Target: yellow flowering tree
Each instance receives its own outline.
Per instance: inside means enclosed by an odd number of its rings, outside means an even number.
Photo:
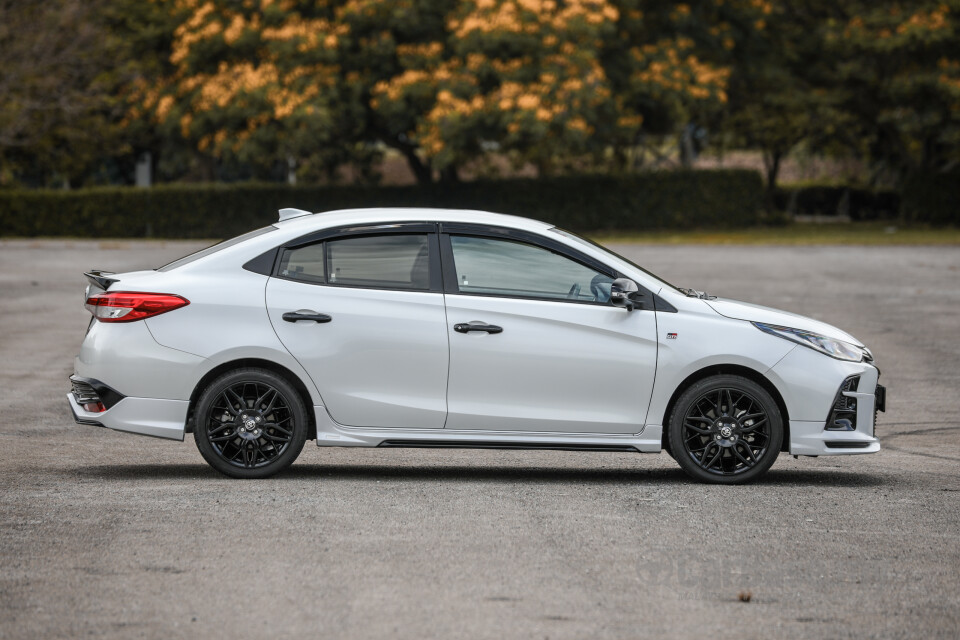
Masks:
[[[173,71],[156,82],[145,78],[137,88],[139,100],[130,114],[132,118],[150,116],[169,135],[179,135],[193,143],[198,151],[213,157],[234,157],[252,166],[266,166],[290,158],[321,154],[332,165],[347,159],[341,127],[350,124],[337,104],[339,92],[338,40],[345,30],[333,21],[333,8],[319,3],[309,3],[309,8],[300,9],[294,1],[214,2],[200,0],[178,0],[163,3],[182,18],[175,31],[170,58]]]
[[[321,155],[330,167],[352,158],[375,141],[401,151],[420,182],[431,181],[435,172],[454,179],[457,168],[494,148],[519,163],[532,162],[544,172],[569,165],[580,167],[632,142],[651,114],[664,130],[699,109],[717,109],[726,101],[727,68],[698,54],[696,41],[679,28],[690,9],[685,5],[664,9],[651,0],[344,0],[325,2],[290,0],[171,0],[168,5],[183,18],[174,35],[170,62],[175,70],[157,83],[143,83],[133,117],[147,116],[193,143],[199,151],[217,157],[232,155],[248,162]]]
[[[674,116],[677,106],[694,102],[723,102],[726,71],[696,59],[690,38],[660,36],[644,45],[635,26],[643,20],[643,11],[604,0],[482,0],[460,3],[447,18],[445,40],[397,46],[402,72],[378,82],[372,90],[371,108],[394,123],[407,122],[407,137],[416,139],[436,167],[453,167],[478,156],[486,145],[494,145],[520,162],[533,162],[544,172],[571,163],[582,167],[584,156],[602,157],[608,150],[631,144],[644,122],[644,113],[652,103]]]

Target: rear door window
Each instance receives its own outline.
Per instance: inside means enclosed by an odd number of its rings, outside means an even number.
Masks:
[[[428,234],[389,234],[385,235],[368,235],[337,238],[307,246],[283,251],[279,267],[279,275],[288,279],[320,284],[350,287],[361,287],[408,290],[430,290],[430,255]]]

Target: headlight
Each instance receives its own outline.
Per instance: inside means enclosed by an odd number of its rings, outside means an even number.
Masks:
[[[865,349],[853,344],[831,338],[818,334],[802,330],[756,322],[751,323],[762,331],[772,334],[808,347],[834,358],[847,361],[860,362],[864,359]]]

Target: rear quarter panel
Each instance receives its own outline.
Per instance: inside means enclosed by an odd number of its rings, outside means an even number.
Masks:
[[[208,372],[225,363],[238,359],[257,358],[277,363],[296,374],[309,392],[314,406],[323,404],[317,389],[298,362],[281,343],[269,321],[265,304],[266,276],[244,270],[240,265],[208,263],[204,261],[165,273],[159,273],[149,282],[149,288],[180,295],[190,300],[189,306],[145,320],[146,325],[158,344],[203,358],[191,376],[193,386]]]

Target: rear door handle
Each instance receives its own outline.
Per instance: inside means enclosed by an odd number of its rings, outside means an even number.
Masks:
[[[461,333],[467,333],[475,331],[481,331],[490,334],[497,334],[503,331],[502,327],[481,322],[474,321],[474,322],[454,324],[454,331]]]
[[[282,320],[293,323],[300,321],[312,321],[318,323],[327,323],[331,321],[332,317],[328,315],[315,312],[314,310],[300,309],[302,310],[287,312],[282,315]]]

